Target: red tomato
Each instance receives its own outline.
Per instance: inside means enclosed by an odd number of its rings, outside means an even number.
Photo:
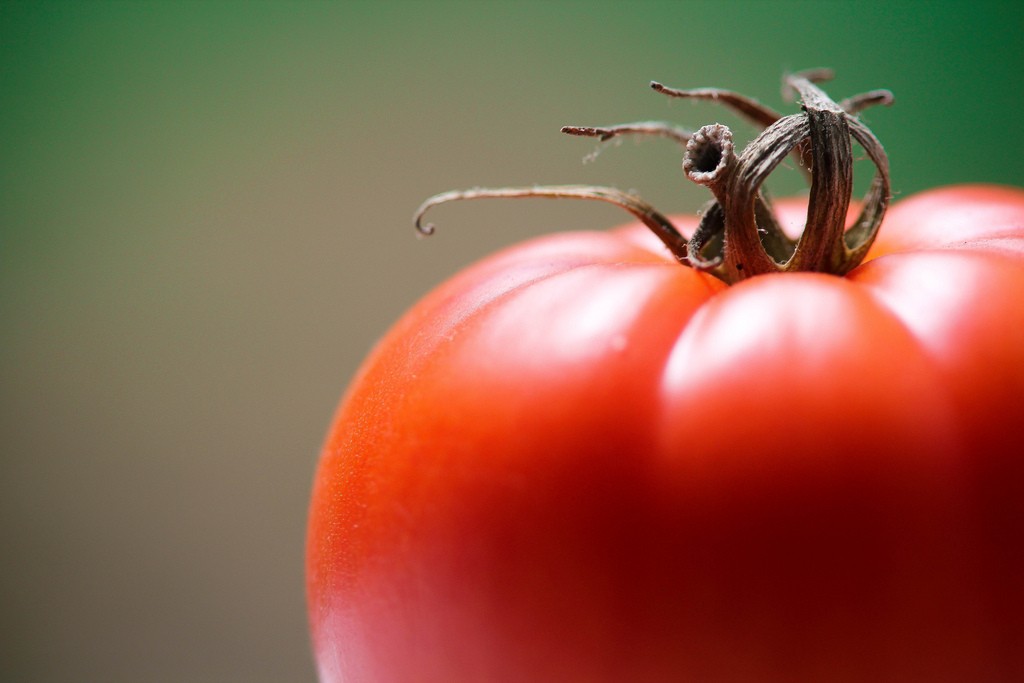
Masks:
[[[761,275],[730,286],[674,261],[644,227],[554,235],[511,248],[467,269],[426,297],[390,331],[361,369],[330,430],[315,481],[308,540],[308,597],[318,669],[324,682],[880,680],[963,681],[1024,680],[1024,312],[1024,190],[966,185],[932,191],[902,201],[891,208],[869,258],[845,277],[807,273]],[[780,214],[804,211],[795,203],[779,202]],[[694,219],[678,218],[676,224],[692,231]]]

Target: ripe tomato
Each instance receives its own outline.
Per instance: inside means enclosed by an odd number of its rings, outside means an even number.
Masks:
[[[613,231],[554,235],[508,249],[458,274],[415,306],[379,344],[348,391],[328,435],[315,481],[308,538],[308,595],[316,656],[322,681],[452,681],[1024,680],[1024,190],[963,185],[931,191],[898,202],[889,212],[868,258],[844,277],[814,273],[766,274],[731,285],[676,262],[639,223]],[[804,211],[797,202],[777,202],[782,217]],[[696,228],[694,219],[678,218],[683,232]]]

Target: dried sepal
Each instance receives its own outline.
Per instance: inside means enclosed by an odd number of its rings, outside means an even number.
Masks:
[[[510,198],[566,198],[603,201],[625,209],[655,233],[678,260],[685,262],[687,255],[687,241],[670,220],[641,198],[610,187],[579,185],[547,186],[492,188],[478,188],[462,191],[449,191],[432,196],[423,202],[414,215],[414,224],[420,235],[429,236],[435,232],[435,224],[422,222],[426,213],[438,205],[455,201],[479,199]]]
[[[582,137],[595,137],[604,142],[616,137],[628,135],[662,137],[675,141],[685,147],[692,134],[690,130],[664,122],[654,121],[646,121],[605,127],[563,126],[561,132],[570,135]]]
[[[650,85],[653,90],[671,97],[701,100],[710,100],[724,105],[741,115],[750,122],[762,129],[771,125],[781,117],[777,112],[753,99],[732,91],[714,88],[686,89],[685,90],[668,87],[656,81],[652,81]]]

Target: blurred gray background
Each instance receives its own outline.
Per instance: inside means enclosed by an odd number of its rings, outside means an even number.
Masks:
[[[0,445],[0,679],[7,681],[313,681],[302,594],[306,502],[320,442],[340,394],[373,343],[402,311],[445,277],[496,248],[545,232],[614,226],[628,217],[605,205],[540,201],[470,203],[437,209],[438,235],[417,241],[409,217],[422,199],[438,191],[481,185],[594,182],[635,190],[665,212],[694,212],[707,197],[681,177],[680,151],[664,141],[624,142],[584,165],[596,142],[560,136],[559,126],[664,119],[695,127],[716,121],[733,125],[741,142],[752,130],[710,104],[668,100],[647,88],[651,78],[678,87],[718,86],[743,91],[789,113],[778,92],[783,70],[834,66],[836,98],[883,86],[897,93],[897,106],[864,115],[890,154],[897,197],[940,184],[972,181],[1024,185],[1021,79],[1023,13],[1014,2],[526,2],[512,3],[4,2],[0,4]],[[796,177],[778,179],[783,192],[799,189]]]

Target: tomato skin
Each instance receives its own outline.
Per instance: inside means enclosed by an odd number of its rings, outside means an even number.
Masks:
[[[315,652],[322,681],[395,681],[1018,680],[1024,678],[1024,281],[1024,190],[966,185],[930,191],[893,206],[869,259],[845,278],[809,273],[758,276],[731,287],[672,261],[641,225],[609,232],[558,234],[508,249],[467,269],[431,293],[396,324],[361,368],[330,429],[314,484],[307,552],[307,588]],[[799,204],[779,202],[782,213],[800,213]]]

